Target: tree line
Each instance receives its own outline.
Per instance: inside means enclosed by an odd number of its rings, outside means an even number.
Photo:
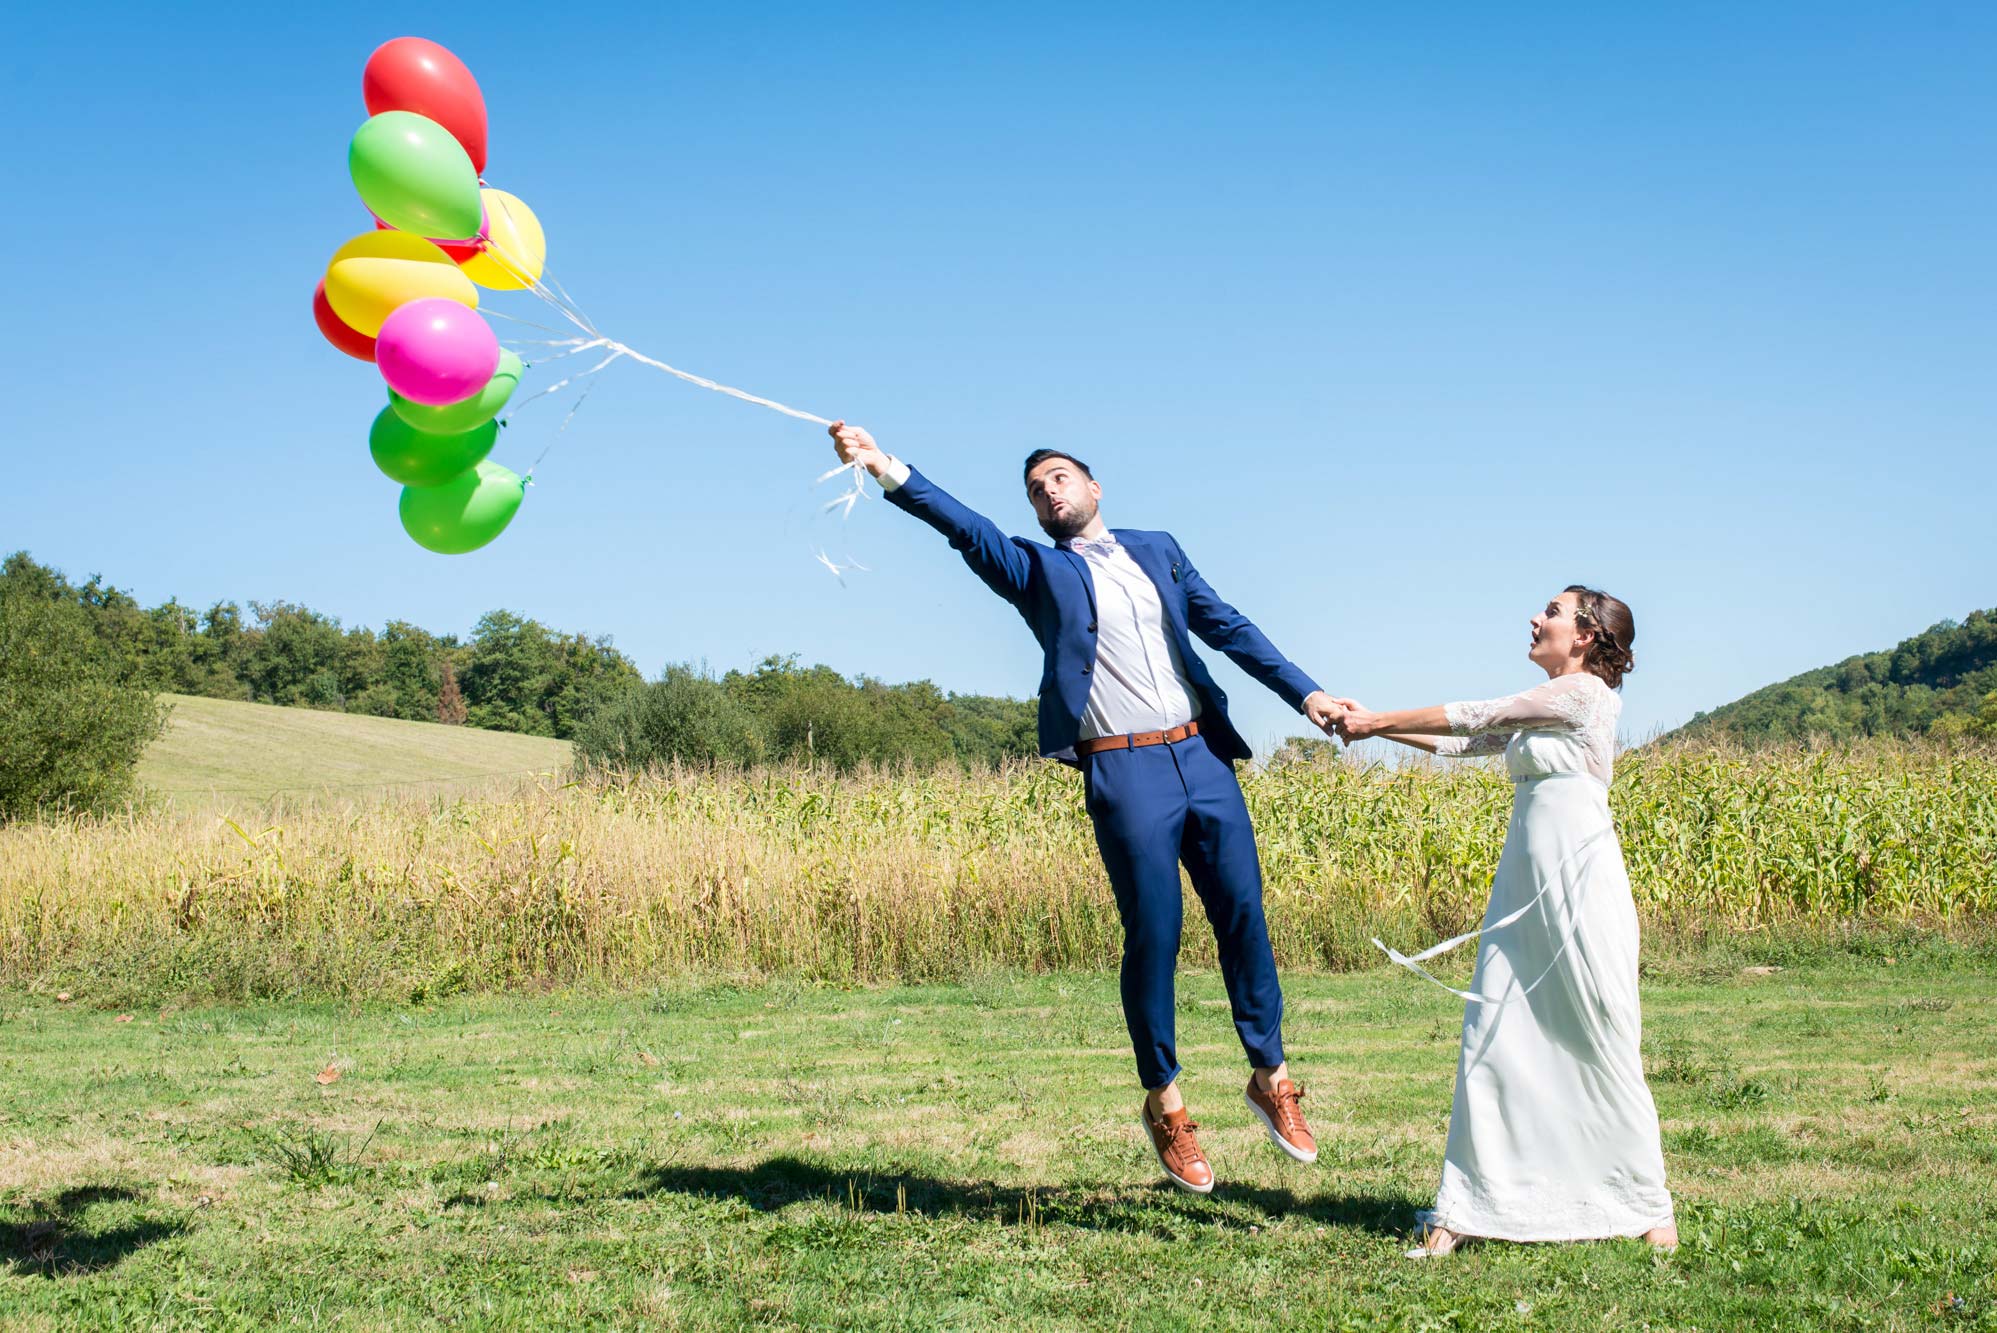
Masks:
[[[605,691],[642,680],[636,666],[604,637],[561,633],[509,611],[495,610],[480,618],[468,639],[432,633],[406,621],[392,620],[379,632],[367,627],[343,627],[337,618],[291,602],[219,602],[200,612],[172,598],[150,609],[97,575],[79,585],[22,552],[9,556],[0,568],[0,584],[10,595],[74,608],[92,633],[110,670],[127,684],[148,690],[414,720],[458,723],[489,729],[565,738]]]
[[[672,665],[650,683],[608,636],[562,632],[505,609],[485,613],[465,639],[392,619],[377,633],[292,602],[222,601],[200,611],[171,598],[152,608],[95,575],[81,584],[17,551],[0,568],[0,819],[50,803],[100,809],[129,797],[136,758],[165,727],[164,692],[508,731],[573,740],[581,762],[596,764],[814,762],[848,770],[864,765],[959,763],[981,767],[1034,753],[1034,702],[941,692],[931,681],[890,684],[781,656],[719,677],[690,665]]]
[[[891,685],[863,677],[851,681],[825,665],[803,666],[791,656],[767,658],[752,671],[731,671],[719,677],[687,664],[668,666],[656,681],[617,694],[583,724],[575,738],[578,761],[587,766],[637,767],[672,762],[750,767],[769,762],[826,764],[846,772],[868,765],[931,767],[954,760],[966,768],[983,768],[1037,753],[1036,702],[999,697],[947,694],[928,681]]]
[[[1760,689],[1718,709],[1698,715],[1676,734],[1690,736],[1722,735],[1743,741],[1840,740],[1863,736],[1997,738],[1997,611],[1974,611],[1961,622],[1944,621],[1886,651],[1859,655]]]

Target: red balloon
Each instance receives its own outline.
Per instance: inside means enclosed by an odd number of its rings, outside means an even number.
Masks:
[[[321,332],[334,347],[350,356],[372,363],[376,360],[375,351],[376,339],[360,332],[345,323],[332,308],[325,293],[325,284],[322,278],[315,288],[313,299],[314,318]]]
[[[458,264],[463,264],[486,249],[488,243],[483,233],[489,225],[487,221],[482,227],[480,236],[464,241],[450,241],[428,238]],[[390,225],[377,217],[375,221],[375,230],[394,230]]]
[[[487,113],[483,96],[469,69],[448,48],[418,37],[400,37],[381,44],[368,59],[363,78],[364,99],[370,116],[391,110],[403,110],[424,116],[443,126],[463,147],[477,172],[484,173],[487,156]]]

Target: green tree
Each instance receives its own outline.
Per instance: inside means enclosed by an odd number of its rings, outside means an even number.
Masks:
[[[954,752],[947,726],[951,707],[929,681],[893,687],[867,678],[851,682],[827,665],[800,667],[795,656],[771,656],[752,673],[730,673],[725,682],[758,718],[771,758],[807,763],[827,763],[844,772],[866,764],[909,763],[925,767],[952,757]]]
[[[554,735],[553,720],[545,705],[559,672],[559,660],[545,628],[535,621],[502,609],[485,613],[473,629],[469,662],[460,677],[471,726],[543,736]]]
[[[557,668],[542,701],[557,738],[572,739],[588,716],[611,699],[645,682],[635,665],[612,645],[610,637],[571,634],[552,641]]]
[[[1033,757],[1038,752],[1037,701],[985,696],[950,694],[943,724],[956,757],[969,769],[992,768],[1009,760]]]
[[[721,682],[689,665],[668,666],[657,681],[615,688],[581,721],[574,740],[578,762],[586,766],[634,769],[675,762],[693,765],[752,765],[765,757],[763,738],[751,709]]]
[[[440,639],[406,621],[392,620],[385,627],[380,637],[381,652],[380,685],[391,692],[395,710],[389,715],[411,720],[435,720],[437,716],[445,651],[455,642]]]
[[[261,633],[245,627],[240,606],[233,602],[216,602],[202,617],[191,651],[194,672],[189,692],[216,698],[248,700],[252,694],[244,673]]]
[[[253,699],[265,702],[338,710],[344,707],[343,662],[346,644],[338,620],[297,604],[251,602],[260,630],[241,669]]]
[[[131,682],[135,671],[95,634],[88,608],[77,601],[37,591],[31,578],[20,583],[0,577],[0,820],[23,818],[53,807],[89,812],[112,808],[132,794],[138,760],[145,747],[164,731],[168,710],[149,688]]]
[[[1320,767],[1334,765],[1342,761],[1338,746],[1329,737],[1319,736],[1294,735],[1287,738],[1263,761],[1266,768],[1273,770],[1293,766]]]
[[[386,669],[386,647],[370,628],[362,626],[347,630],[343,637],[339,673],[340,687],[344,696],[351,700],[382,684]],[[357,707],[354,711],[368,711]]]

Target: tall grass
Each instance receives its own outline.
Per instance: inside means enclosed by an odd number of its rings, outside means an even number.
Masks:
[[[698,971],[861,979],[935,979],[993,967],[1095,967],[1115,962],[1121,932],[1072,771],[1037,763],[986,774],[669,771],[530,788],[504,797],[265,809],[257,819],[143,814],[0,828],[0,985],[94,987],[98,994],[417,995],[532,982],[633,981]],[[1975,918],[1997,910],[1997,753],[1883,745],[1875,748],[1749,754],[1702,747],[1624,756],[1612,799],[1639,902],[1654,930]],[[1283,964],[1342,968],[1371,960],[1371,934],[1412,942],[1475,922],[1503,839],[1511,790],[1502,773],[1480,765],[1394,767],[1331,763],[1243,775],[1261,843],[1273,943]],[[1211,962],[1212,942],[1189,895],[1186,960]]]

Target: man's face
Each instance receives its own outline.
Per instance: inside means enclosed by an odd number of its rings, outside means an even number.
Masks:
[[[1080,535],[1093,523],[1098,514],[1101,488],[1095,481],[1087,477],[1072,460],[1056,456],[1042,461],[1027,476],[1027,493],[1043,531],[1057,541]]]

